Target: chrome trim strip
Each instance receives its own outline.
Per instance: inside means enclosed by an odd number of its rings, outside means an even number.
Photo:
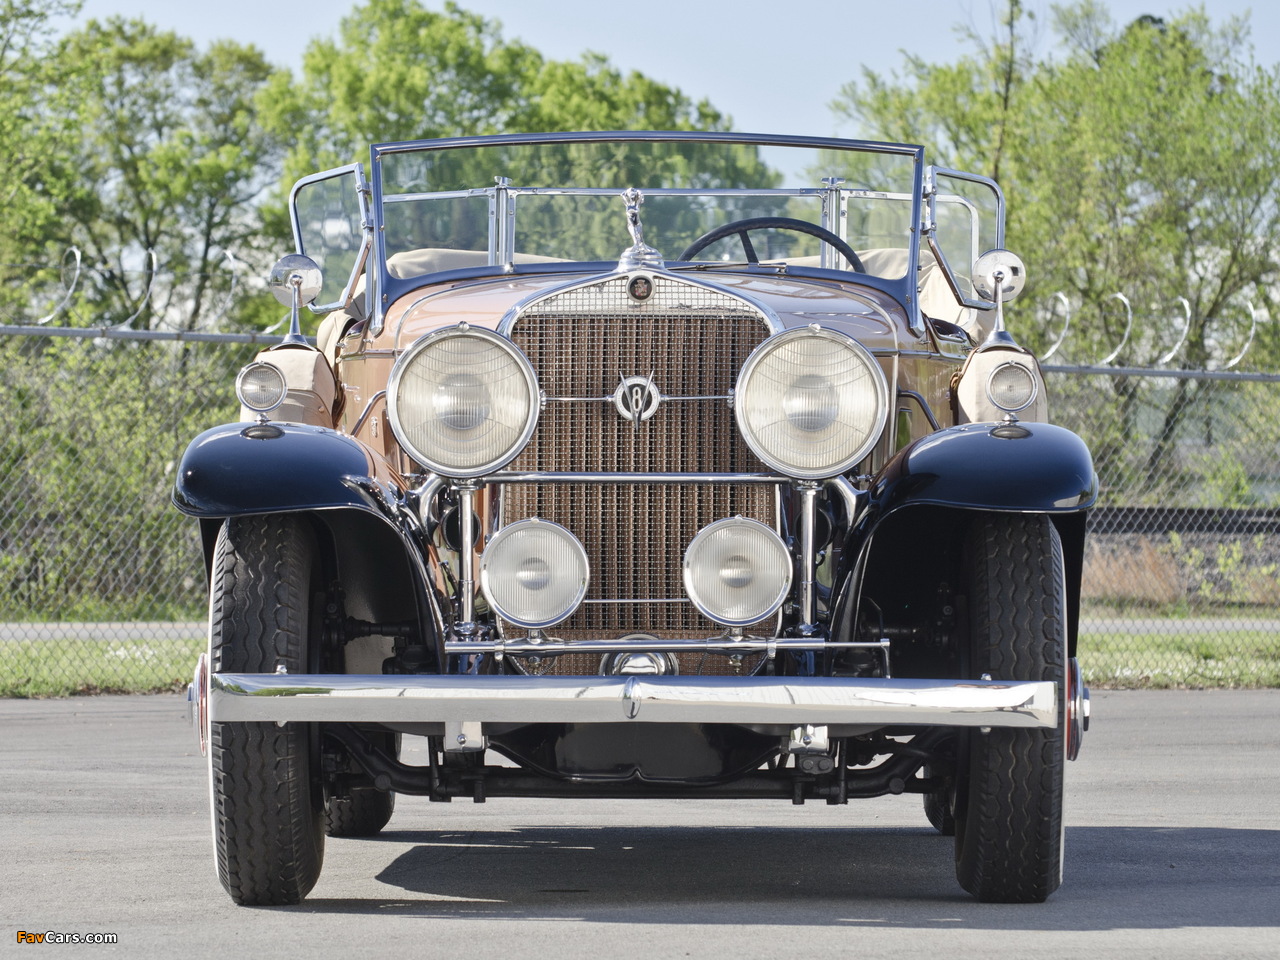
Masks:
[[[879,350],[877,351],[871,351],[872,355],[878,357],[921,358],[935,359],[939,356],[936,351],[922,350]]]
[[[908,398],[915,401],[926,417],[928,422],[935,431],[942,429],[925,398],[919,393],[915,391],[899,388],[897,391],[899,398]]]
[[[922,148],[911,144],[839,138],[792,135],[771,135],[713,131],[587,131],[484,135],[476,134],[446,138],[380,142],[372,145],[371,152],[375,165],[383,155],[409,152],[439,150],[473,146],[515,145],[562,142],[579,143],[604,143],[616,141],[673,143],[680,142],[709,143],[734,143],[761,146],[790,146],[844,150],[855,152],[888,153],[912,157],[922,155]]]
[[[212,674],[210,686],[210,720],[215,723],[248,721],[305,722],[403,722],[580,723],[649,722],[924,725],[971,727],[1055,727],[1057,722],[1057,685],[1051,681],[1033,682],[902,680],[850,678],[582,677],[435,676]]]
[[[623,473],[498,471],[478,478],[479,483],[558,483],[607,484],[771,484],[778,485],[790,483],[791,478],[776,474],[706,473]]]
[[[366,421],[370,416],[375,406],[380,400],[384,400],[386,396],[386,389],[377,392],[368,402],[354,425],[349,432],[349,435],[354,436],[359,433]]]
[[[553,288],[532,294],[508,309],[496,328],[500,335],[510,338],[512,329],[527,311],[542,301],[562,296],[577,289],[596,285],[637,272],[641,272],[677,285],[682,285],[710,291],[739,301],[757,313],[758,317],[772,336],[785,331],[786,327],[773,308],[754,298],[720,285],[674,273],[670,269],[646,269],[640,270],[619,270],[595,274],[585,279],[574,280]]]
[[[446,641],[446,653],[462,655],[500,651],[509,655],[551,656],[583,653],[598,654],[626,652],[742,654],[776,651],[811,652],[826,650],[869,649],[883,652],[890,647],[889,641],[861,642],[825,641],[819,637],[807,638],[742,637],[736,639],[729,634],[705,639],[676,639],[662,640],[657,638],[565,641],[554,637],[536,640],[474,641]]]
[[[732,394],[714,395],[677,396],[658,394],[660,402],[725,401],[730,401],[734,398]],[[615,394],[606,396],[586,397],[556,396],[546,396],[542,398],[546,403],[557,402],[574,402],[589,403],[593,402],[610,403],[615,403]]]
[[[382,197],[383,203],[410,202],[435,199],[466,199],[478,197],[493,197],[495,188],[469,188],[454,190],[421,192],[409,194],[387,194]]]

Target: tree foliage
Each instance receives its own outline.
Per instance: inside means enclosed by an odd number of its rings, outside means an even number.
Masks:
[[[69,100],[61,83],[70,68],[53,56],[57,41],[52,24],[54,17],[75,15],[79,8],[78,0],[0,0],[0,162],[6,172],[6,183],[0,194],[0,262],[5,265],[5,285],[0,291],[0,310],[6,317],[45,305],[41,285],[51,277],[33,277],[36,267],[61,256],[61,251],[47,241],[48,234],[60,224],[61,214],[54,190],[49,189],[47,157],[63,154],[75,133],[68,114]]]
[[[1250,59],[1247,23],[1236,19],[1216,26],[1199,10],[1168,20],[1147,15],[1119,28],[1096,0],[1053,7],[1051,56],[1035,56],[1035,20],[1019,0],[1007,0],[998,35],[989,40],[967,33],[974,51],[951,64],[936,65],[908,56],[901,76],[883,77],[870,72],[844,88],[833,109],[867,135],[924,142],[941,162],[997,177],[1009,201],[1007,243],[1029,263],[1028,288],[1010,319],[1019,337],[1040,353],[1062,330],[1063,314],[1053,306],[1061,292],[1075,309],[1070,332],[1055,360],[1095,364],[1125,343],[1114,362],[1128,366],[1150,366],[1177,349],[1173,362],[1192,371],[1220,365],[1237,355],[1249,327],[1246,302],[1274,309],[1280,266],[1280,69],[1259,67]],[[1116,414],[1082,424],[1101,468],[1114,466],[1116,481],[1148,490],[1153,498],[1178,469],[1178,442],[1193,428],[1188,411],[1201,408],[1202,385],[1184,379],[1168,391],[1148,391],[1137,379],[1118,377],[1092,385],[1111,394]],[[1251,350],[1249,363],[1266,368],[1280,360],[1280,346],[1273,334]],[[1116,293],[1123,293],[1133,306],[1133,330],[1125,337],[1129,317]],[[1140,458],[1132,454],[1143,437],[1154,440]],[[1191,320],[1186,324],[1177,298],[1184,298]]]
[[[366,158],[369,142],[498,132],[588,129],[724,129],[729,121],[710,106],[636,72],[624,74],[599,55],[589,53],[574,61],[552,61],[520,41],[503,38],[499,24],[449,4],[437,13],[416,0],[371,0],[354,6],[335,36],[311,41],[300,74],[272,66],[255,47],[220,40],[201,50],[188,39],[137,19],[93,20],[58,37],[55,24],[75,18],[80,0],[0,0],[0,144],[11,177],[0,213],[0,261],[12,265],[0,304],[7,318],[33,320],[59,298],[59,259],[74,246],[85,263],[69,314],[80,321],[196,330],[216,323],[258,326],[279,314],[256,280],[291,241],[283,197],[295,178],[318,169]]]
[[[120,321],[137,312],[150,289],[150,318],[167,327],[192,330],[218,308],[230,281],[226,255],[249,260],[260,241],[261,225],[256,206],[283,154],[281,144],[256,121],[254,97],[273,71],[259,50],[222,40],[199,52],[190,41],[137,20],[93,21],[62,39],[57,56],[82,66],[70,80],[78,138],[52,165],[58,176],[63,223],[57,235],[65,243],[78,245],[94,268],[86,294],[98,319]],[[152,277],[151,252],[160,275]]]
[[[976,50],[953,64],[935,65],[908,56],[901,78],[865,72],[861,81],[847,85],[834,105],[837,114],[860,125],[866,134],[925,143],[943,163],[986,173],[999,180],[1009,200],[1008,243],[1029,262],[1029,305],[1018,308],[1022,315],[1045,314],[1056,291],[1068,295],[1080,320],[1069,344],[1079,361],[1097,360],[1120,341],[1124,317],[1111,295],[1122,291],[1142,313],[1173,315],[1177,296],[1189,300],[1193,319],[1180,362],[1194,369],[1231,354],[1237,332],[1222,320],[1243,309],[1244,299],[1270,304],[1280,268],[1280,70],[1259,68],[1249,60],[1245,22],[1214,26],[1201,11],[1167,21],[1147,15],[1119,29],[1095,0],[1053,8],[1053,56],[1033,56],[1035,21],[1018,0],[1007,0],[1000,35],[988,42],[969,34]],[[1168,324],[1144,324],[1120,361],[1138,364],[1153,361],[1171,345],[1182,324],[1172,318]],[[1047,347],[1050,330],[1024,330],[1031,346]]]
[[[285,185],[319,167],[365,158],[369,141],[507,131],[621,128],[722,128],[729,123],[718,112],[638,73],[623,74],[598,55],[560,63],[501,35],[497,24],[451,6],[434,13],[415,0],[372,0],[354,8],[336,37],[312,42],[300,76],[269,64],[257,48],[221,41],[200,49],[188,39],[137,19],[92,20],[58,37],[56,23],[78,15],[79,0],[0,0],[0,146],[9,176],[0,206],[0,262],[13,265],[0,295],[5,320],[31,321],[45,312],[58,286],[58,264],[65,248],[77,246],[86,265],[70,309],[55,322],[96,326],[119,323],[187,330],[228,322],[257,327],[280,317],[279,304],[245,278],[264,275],[271,260],[292,246],[282,198]],[[5,617],[94,618],[197,616],[202,588],[191,567],[193,529],[167,506],[175,456],[200,428],[234,415],[231,371],[255,351],[189,344],[9,337],[0,342],[0,407],[17,428],[0,433],[0,469],[11,481],[0,489],[0,606]],[[241,266],[239,297],[227,307],[229,253]]]
[[[267,124],[280,136],[294,141],[286,166],[286,180],[320,168],[365,159],[370,142],[514,132],[623,129],[726,129],[729,121],[704,100],[695,104],[679,91],[636,72],[624,75],[601,56],[589,53],[576,61],[551,61],[520,41],[504,39],[498,24],[446,2],[443,12],[430,11],[417,0],[366,0],[342,20],[338,37],[313,39],[306,52],[301,77],[279,70],[261,100]]]

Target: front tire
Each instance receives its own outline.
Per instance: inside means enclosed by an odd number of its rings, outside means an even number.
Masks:
[[[1052,522],[1044,515],[985,515],[974,524],[966,547],[971,618],[970,676],[1014,680],[1051,680],[1059,685],[1057,726],[1051,729],[990,728],[986,733],[975,730],[962,733],[957,769],[956,818],[956,871],[961,886],[982,902],[1042,902],[1060,885],[1062,872],[1064,739],[1063,704],[1065,657],[1065,592],[1061,543]]]
[[[315,773],[316,742],[313,725],[292,723],[280,726],[273,722],[211,723],[210,767],[214,838],[219,879],[235,903],[246,905],[296,904],[311,890],[319,876],[323,857],[322,795]],[[210,627],[212,671],[220,673],[273,673],[281,666],[290,673],[305,673],[313,669],[310,612],[318,578],[315,538],[303,518],[286,514],[228,519],[215,545],[211,585]]]

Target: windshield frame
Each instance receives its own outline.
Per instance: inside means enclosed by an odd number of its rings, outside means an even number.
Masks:
[[[912,332],[923,332],[914,282],[907,282],[917,276],[924,209],[924,148],[918,145],[834,138],[695,131],[654,132],[650,131],[512,134],[416,140],[373,144],[370,149],[374,254],[376,280],[369,291],[372,298],[369,311],[375,330],[382,328],[386,308],[400,297],[423,285],[421,277],[399,279],[388,271],[383,171],[383,159],[397,154],[511,145],[515,146],[563,143],[666,143],[735,144],[764,147],[794,147],[888,154],[909,157],[913,162],[907,271],[901,279],[893,280],[822,267],[786,267],[787,274],[865,283],[883,289],[905,306]],[[497,263],[442,272],[431,276],[446,279],[537,273],[617,272],[616,261],[573,261],[561,263]],[[667,269],[707,271],[716,265],[699,262],[684,264],[677,261],[667,263]],[[497,251],[499,229],[490,228],[490,253]],[[491,210],[491,219],[503,224],[502,209]],[[755,267],[765,273],[777,275],[777,267]],[[743,188],[732,193],[759,192],[760,188]],[[495,188],[477,185],[477,195]],[[582,189],[591,189],[594,184],[582,184]],[[691,193],[710,193],[692,188]],[[753,268],[734,265],[737,270]]]

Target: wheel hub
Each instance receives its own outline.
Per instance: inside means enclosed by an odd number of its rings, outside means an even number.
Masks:
[[[202,652],[197,659],[193,678],[187,690],[188,714],[194,728],[201,756],[207,756],[209,723],[208,718],[209,684],[208,655]]]
[[[1066,681],[1066,755],[1068,760],[1076,760],[1079,754],[1083,735],[1089,728],[1090,710],[1090,697],[1088,688],[1084,685],[1081,672],[1077,658],[1071,657],[1068,662]]]

